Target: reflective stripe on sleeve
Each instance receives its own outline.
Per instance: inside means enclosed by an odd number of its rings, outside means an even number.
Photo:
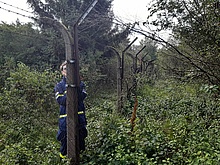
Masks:
[[[64,93],[59,93],[58,91],[55,95],[55,98],[58,99],[60,97],[64,96],[66,94],[66,90]]]
[[[67,114],[63,114],[65,115],[61,115],[59,116],[60,118],[67,117]],[[78,114],[84,114],[84,111],[79,111]]]
[[[63,114],[65,115],[60,115],[60,118],[62,118],[67,116],[67,114]]]

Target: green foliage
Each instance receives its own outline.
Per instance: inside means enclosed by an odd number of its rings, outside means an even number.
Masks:
[[[89,13],[83,21],[78,27],[79,35],[79,49],[87,53],[91,53],[95,54],[96,51],[104,51],[105,46],[111,45],[115,42],[119,42],[126,39],[128,34],[119,38],[118,39],[117,34],[123,33],[118,30],[117,26],[113,26],[113,13],[111,8],[112,6],[112,0],[103,0],[98,2]],[[73,34],[75,33],[73,28],[76,21],[87,11],[88,7],[92,2],[91,0],[87,1],[81,1],[83,0],[78,1],[62,0],[55,1],[51,0],[46,0],[44,4],[40,1],[32,0],[28,0],[27,2],[32,8],[36,14],[42,17],[47,17],[61,21],[64,26],[69,28],[70,33]],[[48,25],[44,22],[38,20],[37,22],[44,32],[48,32],[52,30],[48,30],[50,25]],[[59,36],[57,32],[58,37]]]
[[[149,85],[145,84],[138,91],[138,103],[137,116],[134,129],[131,132],[130,115],[133,111],[133,107],[126,106],[127,117],[121,115],[116,112],[116,102],[114,93],[102,94],[86,101],[87,108],[88,130],[89,133],[86,139],[86,151],[81,154],[81,164],[90,165],[101,164],[118,164],[131,165],[136,164],[140,165],[167,164],[208,164],[217,165],[220,161],[220,136],[219,129],[220,103],[218,98],[208,91],[214,91],[215,87],[209,87],[200,88],[200,85],[182,83],[171,81],[162,81]],[[42,72],[36,72],[20,62],[15,70],[11,70],[6,82],[6,86],[0,96],[1,123],[0,140],[0,164],[12,165],[15,164],[62,164],[59,160],[59,144],[55,138],[57,126],[58,107],[52,95],[52,90],[57,79],[57,74],[46,71]]]
[[[157,87],[147,86],[142,90],[145,97],[140,97],[139,111],[139,116],[140,124],[145,124],[157,130],[161,141],[160,141],[158,149],[154,158],[159,162],[165,162],[173,164],[195,164],[193,163],[215,164],[219,164],[219,132],[218,134],[219,124],[218,125],[220,111],[219,106],[219,101],[215,101],[212,97],[207,97],[206,93],[201,93],[198,91],[198,87],[185,84],[164,82],[157,84]],[[139,125],[140,132],[145,136],[144,130],[146,129]]]
[[[0,63],[1,67],[7,63],[9,64],[8,61],[14,61],[14,64],[16,61],[20,61],[24,63],[29,66],[42,69],[43,67],[45,69],[47,65],[53,63],[52,59],[53,58],[49,59],[51,57],[49,53],[43,48],[45,48],[47,44],[47,40],[44,35],[40,33],[39,29],[33,28],[33,24],[32,23],[22,24],[18,22],[16,24],[12,24],[10,25],[2,23],[0,25]]]
[[[104,102],[94,103],[94,107],[88,111],[89,126],[88,126],[90,135],[87,139],[88,148],[83,156],[83,164],[217,164],[220,162],[219,155],[220,151],[219,144],[219,116],[220,112],[219,105],[219,101],[212,100],[212,97],[207,97],[206,93],[201,92],[198,85],[177,83],[173,82],[164,81],[155,84],[155,86],[146,85],[139,91],[137,116],[135,129],[131,133],[131,126],[129,120],[116,113],[113,109],[109,112],[112,103]],[[132,112],[132,108],[125,110]]]
[[[210,96],[217,97],[219,93],[219,87],[216,85],[206,85],[208,84],[201,86],[200,91],[202,91],[206,93]]]
[[[178,74],[182,79],[184,75],[188,78],[194,78],[203,80],[203,82],[206,81],[213,85],[220,85],[219,78],[220,73],[219,66],[219,59],[220,51],[219,46],[220,40],[219,13],[220,15],[219,0],[203,0],[191,1],[183,0],[179,1],[173,0],[154,0],[149,10],[151,14],[150,16],[153,19],[151,23],[156,26],[157,30],[164,30],[168,29],[172,30],[174,38],[173,42],[169,41],[169,47],[167,44],[167,49],[163,53],[164,59],[163,64],[163,68],[167,69],[169,73]]]
[[[83,21],[78,28],[78,39],[80,62],[82,69],[84,73],[87,77],[91,78],[89,83],[93,83],[95,81],[103,80],[109,81],[108,77],[99,76],[101,75],[106,75],[105,69],[102,69],[106,66],[101,66],[98,64],[105,64],[105,59],[100,57],[105,54],[106,54],[105,50],[106,46],[118,46],[119,43],[123,41],[127,41],[127,37],[130,32],[129,28],[122,28],[117,25],[113,25],[113,21],[114,15],[112,11],[112,0],[103,0],[98,2],[92,9]],[[46,0],[45,3],[37,0],[28,0],[27,2],[38,16],[43,17],[48,17],[57,20],[63,24],[73,36],[75,32],[73,27],[76,22],[84,13],[92,2],[92,0],[83,1],[81,0],[74,1],[66,0]],[[36,23],[40,26],[41,30],[41,34],[47,37],[47,43],[41,48],[47,56],[45,58],[50,65],[57,67],[61,62],[65,60],[65,48],[64,41],[59,29],[54,29],[53,25],[48,24],[42,20],[38,20]]]
[[[36,71],[31,71],[29,67],[21,63],[19,63],[16,69],[11,71],[5,83],[6,84],[0,96],[0,109],[1,119],[0,148],[1,152],[0,159],[0,164],[4,164],[8,165],[15,164],[45,164],[46,161],[50,164],[57,164],[58,160],[57,156],[58,152],[57,148],[59,147],[55,139],[55,134],[57,127],[57,113],[58,108],[53,97],[53,89],[56,79],[56,75],[48,71],[45,71],[41,73]]]

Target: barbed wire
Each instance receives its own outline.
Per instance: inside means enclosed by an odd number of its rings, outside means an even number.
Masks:
[[[33,14],[33,12],[28,11],[24,9],[14,6],[5,2],[0,1],[0,3],[4,4],[5,5],[10,6],[17,9],[21,10],[25,12]]]
[[[117,25],[115,26],[120,26],[126,28],[129,26],[131,26],[131,23],[125,23],[120,19],[116,17],[114,17],[114,21],[110,20],[112,21],[109,20],[111,23]],[[5,11],[13,13],[21,16],[24,17],[37,21],[40,19],[34,17],[25,15],[18,12],[13,11],[8,9],[6,9],[0,6],[0,9],[5,10]],[[143,33],[148,33],[149,36],[150,33],[144,30],[139,27],[139,29],[134,29],[133,32],[138,33],[143,35]],[[14,6],[9,4],[6,5],[13,6],[14,8],[18,8],[20,10],[25,11],[29,13],[34,14],[30,12],[20,8]],[[108,16],[102,16],[103,19],[107,17]],[[1,3],[7,4],[1,1],[0,2]],[[95,13],[99,12],[95,10]]]
[[[7,12],[16,14],[30,19],[37,20],[39,20],[37,18],[30,16],[25,15],[11,10],[7,9],[4,8],[0,6],[0,9],[7,11]],[[32,14],[33,14],[33,13],[32,12]]]
[[[25,15],[11,10],[7,9],[4,8],[0,6],[0,9],[7,11],[7,12],[16,14],[27,18],[32,19],[36,21],[40,20],[39,19],[34,17]],[[118,25],[125,26],[125,24],[123,23],[120,24],[118,20],[117,24],[116,22],[112,22],[113,24]],[[102,16],[102,18],[107,18],[107,16]]]
[[[35,17],[25,15],[18,12],[13,11],[9,9],[4,8],[0,6],[0,9],[7,11],[7,12],[16,14],[24,17],[36,20],[40,20]],[[33,12],[28,11],[14,6],[1,1],[0,2],[0,3],[7,4],[9,6],[11,6],[20,10],[27,12],[31,14],[33,14]],[[107,15],[105,16],[101,16],[101,18],[106,19],[104,18],[109,18]],[[93,11],[97,14],[99,14],[99,12],[95,10]],[[125,23],[120,24],[124,26],[123,24]],[[116,19],[119,20],[119,18]],[[119,21],[122,22],[122,20]]]

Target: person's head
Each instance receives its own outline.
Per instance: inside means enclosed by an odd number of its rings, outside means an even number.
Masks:
[[[65,77],[66,77],[67,73],[67,61],[64,61],[60,66],[60,70],[62,75]]]

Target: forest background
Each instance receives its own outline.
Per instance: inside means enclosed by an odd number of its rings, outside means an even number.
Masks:
[[[220,164],[220,101],[219,97],[220,85],[220,4],[218,0],[175,1],[171,0],[155,0],[147,9],[150,15],[144,22],[137,22],[125,23],[115,18],[112,9],[112,0],[103,0],[98,2],[89,15],[79,27],[80,74],[87,85],[88,97],[86,101],[89,134],[86,140],[87,149],[81,156],[81,164],[216,164]],[[0,151],[0,164],[63,164],[59,160],[59,144],[56,139],[57,124],[59,109],[54,97],[53,89],[56,83],[60,80],[61,76],[58,70],[60,63],[65,60],[65,45],[60,32],[44,22],[41,18],[47,17],[61,21],[73,35],[73,26],[75,21],[85,10],[92,1],[47,0],[45,4],[38,0],[26,0],[35,13],[34,22],[22,24],[18,21],[9,25],[1,21],[0,28],[0,65],[1,69],[0,84],[0,112],[1,116]],[[128,36],[135,32],[145,37],[139,44],[131,45],[125,53],[123,92],[123,107],[121,111],[117,111],[117,72],[118,54],[120,57],[131,41]],[[157,32],[162,30],[169,30],[173,32],[168,40],[164,40]],[[146,31],[140,28],[140,24],[147,26],[155,26],[155,31]]]

